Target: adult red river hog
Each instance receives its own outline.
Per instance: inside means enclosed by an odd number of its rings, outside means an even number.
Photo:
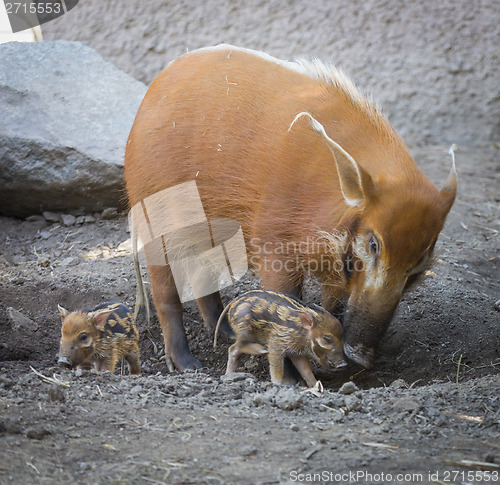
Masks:
[[[152,83],[137,114],[125,152],[125,181],[131,208],[158,192],[194,180],[207,218],[229,218],[241,224],[250,264],[255,268],[264,288],[301,297],[304,276],[311,273],[321,281],[323,307],[337,314],[342,311],[346,357],[369,369],[373,364],[375,348],[386,331],[404,290],[431,265],[434,246],[456,196],[457,180],[452,149],[452,170],[443,187],[438,191],[412,160],[402,140],[387,120],[341,71],[318,60],[284,61],[263,53],[226,45],[192,51],[174,60]],[[165,340],[166,361],[170,370],[195,368],[200,365],[189,350],[182,320],[182,305],[169,264],[148,263],[153,298]],[[196,299],[206,324],[214,327],[223,308],[219,292]]]

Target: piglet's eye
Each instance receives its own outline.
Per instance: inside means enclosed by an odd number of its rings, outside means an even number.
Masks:
[[[328,335],[323,335],[322,337],[324,342],[327,344],[333,344],[334,342],[332,337]]]
[[[86,342],[88,340],[88,336],[87,334],[83,334],[79,336],[79,341],[82,342]]]

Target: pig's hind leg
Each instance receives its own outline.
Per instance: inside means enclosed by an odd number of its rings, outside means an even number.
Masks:
[[[268,353],[267,349],[262,345],[256,342],[244,342],[238,341],[230,346],[228,352],[228,360],[226,372],[226,375],[236,371],[237,364],[241,355],[245,354],[256,355],[260,355]]]
[[[181,372],[187,369],[196,369],[202,367],[191,353],[184,328],[182,315],[183,309],[170,268],[166,266],[148,266],[151,276],[151,284],[152,294],[163,335],[165,346],[165,359],[169,372],[174,372],[176,369]]]
[[[226,371],[225,375],[231,374],[231,373],[235,372],[240,357],[241,357],[242,353],[239,349],[239,345],[237,341],[236,343],[235,343],[229,347],[228,354],[228,359]]]
[[[224,308],[222,302],[221,297],[219,292],[217,292],[197,299],[196,302],[202,314],[206,327],[209,328],[215,329],[218,320]],[[234,338],[234,333],[229,324],[227,318],[224,318],[221,322],[219,330],[224,336]]]

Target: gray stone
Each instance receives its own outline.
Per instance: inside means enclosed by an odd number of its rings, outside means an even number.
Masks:
[[[101,218],[104,220],[110,220],[115,218],[119,216],[117,208],[113,207],[109,207],[109,208],[104,209],[101,214]]]
[[[60,386],[56,384],[52,384],[49,388],[48,391],[48,395],[50,400],[54,402],[64,402],[66,399],[66,395],[64,391]]]
[[[404,380],[399,378],[392,382],[389,386],[390,388],[399,389],[406,388],[408,387],[405,381]]]
[[[356,396],[352,394],[350,395],[346,395],[344,399],[345,401],[345,405],[347,409],[349,412],[361,410],[362,406],[362,400]]]
[[[301,407],[302,403],[302,396],[295,387],[281,387],[274,397],[274,402],[277,407],[284,410],[293,410]]]
[[[43,216],[47,222],[60,222],[61,220],[61,215],[58,213],[53,212],[49,211],[43,211],[42,216],[43,214]]]
[[[52,434],[52,430],[51,429],[48,425],[41,424],[37,425],[34,425],[26,429],[26,438],[40,440],[44,438],[46,436]]]
[[[355,392],[359,390],[355,383],[351,381],[349,381],[344,383],[341,387],[338,392],[345,395],[354,393]]]
[[[258,452],[258,451],[257,447],[253,446],[246,446],[242,448],[240,454],[245,457],[255,456]]]
[[[75,224],[76,222],[76,217],[72,215],[68,214],[63,214],[62,217],[62,221],[65,226],[71,226]]]
[[[255,380],[254,376],[252,374],[241,372],[234,372],[227,375],[221,377],[221,380],[226,383],[238,382],[241,381],[249,379]]]
[[[422,407],[422,404],[418,400],[407,397],[403,397],[395,400],[393,404],[393,409],[397,412],[403,413],[407,413],[419,411]]]
[[[30,333],[38,329],[38,324],[25,315],[21,312],[11,307],[7,307],[7,315],[13,330],[23,333]]]
[[[29,222],[37,223],[42,222],[46,222],[46,219],[41,215],[31,215],[26,218],[26,221]]]
[[[65,267],[69,267],[78,265],[80,261],[78,257],[73,256],[69,256],[61,261],[61,266]]]
[[[126,141],[138,107],[147,88],[105,60],[94,50],[78,42],[57,41],[33,43],[9,43],[0,45],[0,105],[3,111],[0,120],[0,213],[21,217],[44,211],[55,211],[79,209],[98,212],[109,206],[120,207],[123,196],[123,161]]]

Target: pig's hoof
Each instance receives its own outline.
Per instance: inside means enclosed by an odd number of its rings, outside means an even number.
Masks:
[[[183,356],[179,358],[166,358],[166,361],[169,372],[175,372],[176,370],[179,372],[183,372],[187,370],[194,370],[199,369],[203,366],[191,355]]]

